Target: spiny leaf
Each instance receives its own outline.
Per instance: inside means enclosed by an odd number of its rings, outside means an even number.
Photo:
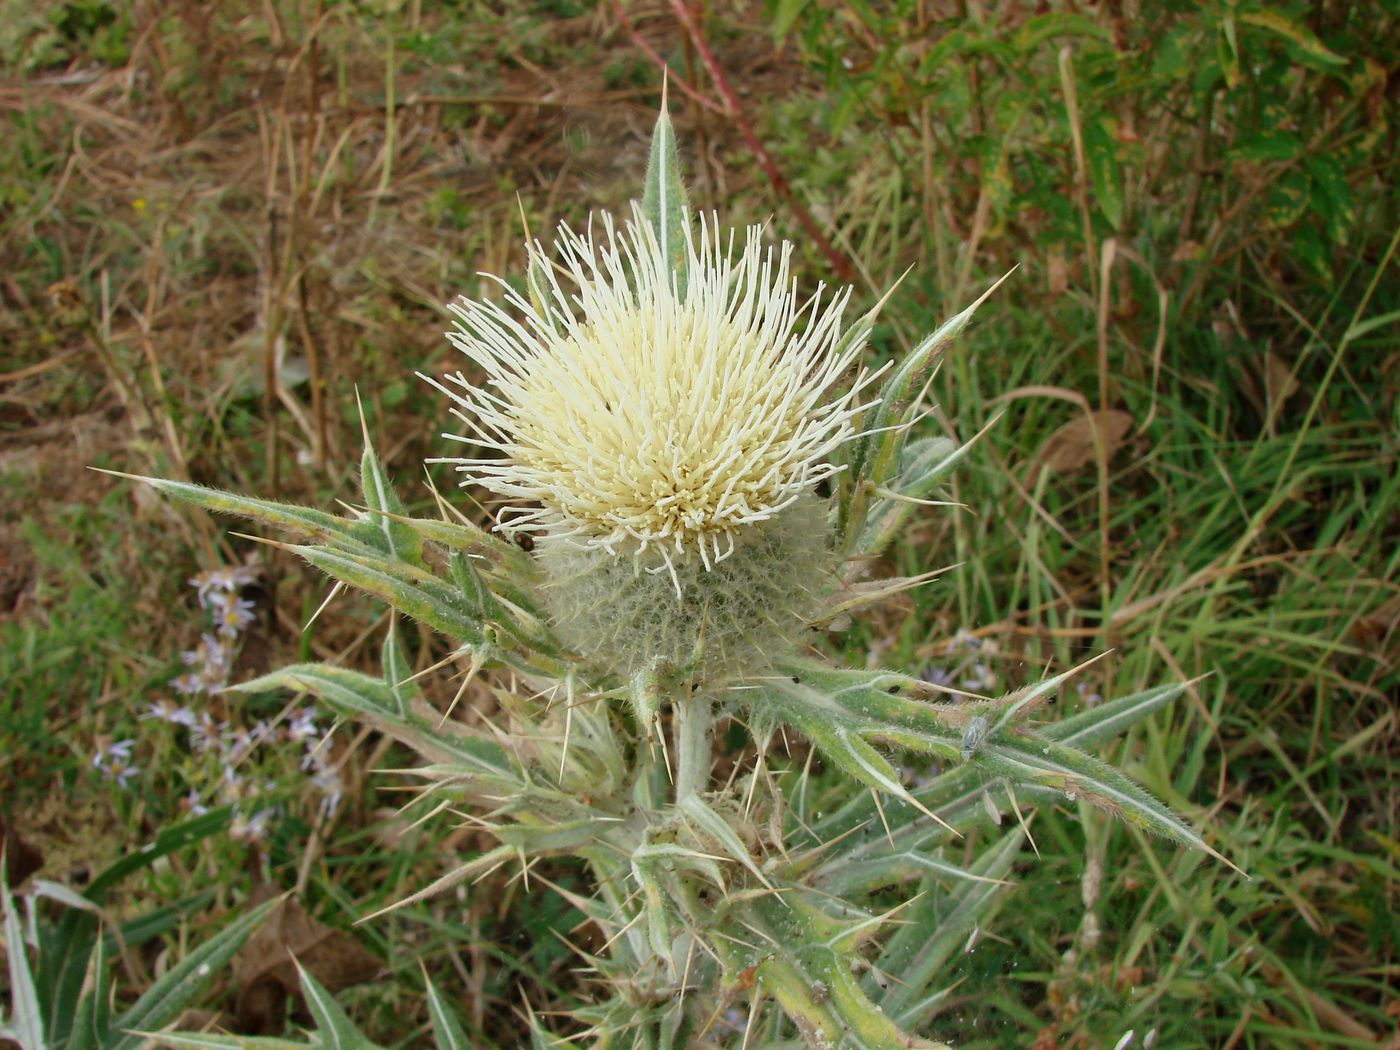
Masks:
[[[349,669],[323,664],[301,664],[289,666],[229,688],[233,692],[256,693],[282,689],[311,693],[344,714],[363,721],[414,748],[430,758],[451,763],[457,775],[471,773],[505,785],[518,785],[519,779],[511,760],[495,741],[472,735],[461,729],[451,734],[436,730],[421,716],[399,713],[399,700],[386,682]]]
[[[1126,731],[1130,727],[1170,703],[1183,693],[1189,683],[1177,683],[1158,687],[1103,703],[1038,729],[1040,735],[1072,747],[1084,749],[1094,748]]]
[[[986,881],[961,881],[950,893],[926,893],[904,917],[907,921],[885,945],[875,963],[876,970],[894,976],[879,998],[884,1011],[902,1025],[915,1026],[923,1019],[909,1012],[910,1005],[924,999],[929,984],[942,970],[953,953],[961,948],[973,927],[988,920],[993,905],[1004,899],[1002,879],[1008,874],[1025,837],[1018,828],[1004,835],[1001,841],[978,857],[969,870]],[[866,988],[875,992],[875,981],[869,980]]]
[[[680,173],[678,152],[674,132],[663,95],[662,108],[654,128],[646,173],[642,207],[643,214],[654,231],[662,257],[673,268],[678,295],[684,297],[687,284],[687,263],[689,248],[687,232],[688,218],[688,201]]]
[[[870,1000],[852,974],[850,953],[839,931],[833,935],[833,923],[809,903],[797,887],[788,892],[760,897],[734,909],[730,936],[719,941],[730,981],[739,970],[752,966],[757,988],[776,1000],[795,1025],[808,1047],[849,1047],[858,1050],[907,1050],[911,1047],[948,1049],[943,1044],[920,1041],[903,1031]],[[751,949],[735,948],[743,944],[753,945]]]
[[[905,522],[918,505],[911,501],[927,499],[941,480],[970,450],[972,443],[959,445],[946,438],[922,438],[910,443],[901,453],[898,476],[885,487],[905,499],[886,497],[876,500],[870,505],[859,540],[854,549],[866,554],[875,554],[884,550],[900,532]]]
[[[978,761],[989,773],[1006,777],[1014,783],[1029,783],[1064,793],[1069,796],[1083,795],[1088,801],[1133,825],[1219,857],[1195,832],[1146,791],[1122,773],[1092,756],[1043,737],[1026,734],[1007,734],[1000,740],[982,745],[977,754]]]
[[[363,406],[359,406],[364,445],[361,464],[361,492],[371,513],[370,519],[381,537],[385,550],[395,558],[417,565],[422,565],[422,542],[420,536],[400,520],[405,515],[405,509],[381,465],[372,445],[363,411]]]
[[[738,834],[722,816],[697,795],[691,794],[679,801],[678,807],[687,820],[706,837],[711,839],[732,859],[743,865],[764,885],[769,885],[768,878],[752,857],[748,848]]]
[[[976,311],[1006,278],[1008,274],[993,285],[971,305],[945,322],[918,344],[890,374],[879,392],[879,402],[866,426],[862,420],[864,435],[852,444],[851,468],[854,479],[866,480],[877,486],[888,484],[894,476],[906,436],[902,426],[908,420],[913,401],[937,354],[966,328]]]
[[[333,578],[361,589],[383,600],[406,615],[423,622],[451,638],[477,646],[486,644],[482,622],[465,607],[465,603],[441,582],[402,563],[394,562],[377,555],[357,555],[324,547],[292,544],[288,548]]]
[[[114,1029],[128,1033],[109,1045],[108,1050],[135,1050],[144,1040],[132,1032],[154,1032],[171,1021],[210,984],[216,972],[226,965],[253,931],[279,902],[275,899],[267,901],[235,919],[198,947],[190,952],[158,980],[124,1013],[113,1024]]]
[[[355,523],[317,509],[248,497],[189,483],[105,470],[101,472],[146,483],[163,494],[208,510],[252,519],[321,540],[332,540],[353,548],[361,548],[365,546],[353,531]]]

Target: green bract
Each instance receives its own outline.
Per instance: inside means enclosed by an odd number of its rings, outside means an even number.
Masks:
[[[527,320],[478,304],[459,343],[502,379],[485,424],[470,413],[487,401],[465,376],[446,381],[477,444],[496,454],[466,461],[468,478],[523,502],[499,527],[532,534],[533,552],[454,516],[408,517],[366,441],[362,511],[350,518],[149,478],[157,490],[209,509],[247,516],[295,535],[288,547],[340,583],[356,586],[445,635],[476,671],[504,668],[501,723],[487,730],[446,720],[421,697],[391,630],[381,678],[323,665],[295,665],[236,688],[299,690],[417,750],[426,760],[415,772],[455,798],[468,795],[501,844],[422,890],[430,894],[503,866],[566,853],[587,864],[593,891],[570,900],[603,930],[608,947],[586,961],[603,980],[596,997],[550,1027],[534,1018],[536,1046],[889,1048],[933,1045],[917,1037],[948,992],[942,967],[1010,893],[1005,881],[1025,836],[1013,820],[970,856],[960,835],[987,816],[1076,797],[1180,844],[1209,850],[1199,836],[1135,783],[1085,751],[1172,701],[1177,685],[1111,701],[1059,724],[1036,725],[1029,716],[1069,679],[1061,674],[997,699],[959,700],[907,673],[839,668],[804,649],[810,630],[925,579],[870,582],[860,576],[965,452],[947,439],[910,436],[918,401],[938,353],[967,323],[975,306],[948,321],[890,370],[878,391],[859,392],[871,377],[836,382],[861,349],[874,316],[827,335],[760,319],[771,315],[720,295],[686,206],[666,115],[658,121],[644,199],[629,244],[657,252],[641,286],[620,271],[593,313],[570,314],[539,250],[532,252]],[[722,319],[695,309],[683,323],[653,317],[648,339],[671,333],[679,348],[636,343],[653,367],[670,368],[682,352],[696,365],[660,387],[631,375],[592,373],[594,358],[575,352],[605,328],[631,340],[635,304],[662,311],[700,302],[731,304]],[[846,802],[822,814],[800,812],[815,764],[780,760],[780,741],[808,741]],[[713,726],[727,719],[750,736],[746,759],[722,780],[713,776]],[[667,413],[682,411],[713,429],[724,454],[666,430]],[[626,391],[636,379],[642,400],[683,385],[685,405],[614,404],[602,391]],[[894,761],[908,752],[934,757],[943,772],[908,787]],[[315,987],[308,989],[326,1046],[349,1024]],[[460,1033],[434,992],[433,1019],[442,1045],[458,1045]],[[774,370],[774,384],[723,371],[731,360]],[[557,420],[519,414],[513,400],[562,406]],[[189,1037],[178,1046],[247,1046],[232,1037]],[[566,378],[545,377],[528,368],[553,353]],[[577,272],[592,274],[578,238],[568,247]],[[610,421],[629,413],[641,448]],[[757,275],[751,292],[791,297]],[[796,370],[783,356],[791,344],[810,357]],[[723,486],[689,464],[727,472]],[[741,343],[763,330],[779,344]],[[813,305],[808,325],[831,319]]]

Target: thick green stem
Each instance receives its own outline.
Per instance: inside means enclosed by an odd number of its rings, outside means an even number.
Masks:
[[[676,767],[675,796],[677,803],[708,788],[712,763],[713,704],[710,697],[702,693],[678,698],[674,706],[676,749]]]

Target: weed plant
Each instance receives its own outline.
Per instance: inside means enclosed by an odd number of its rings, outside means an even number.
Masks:
[[[764,247],[759,227],[735,235],[689,209],[670,121],[663,109],[653,137],[644,198],[624,227],[605,216],[584,236],[560,226],[556,255],[532,242],[524,293],[507,286],[504,305],[461,300],[452,340],[488,377],[477,384],[458,371],[432,383],[451,398],[470,457],[452,460],[470,481],[509,501],[488,533],[442,502],[437,519],[408,516],[367,439],[361,466],[364,509],[348,518],[175,481],[144,479],[163,494],[289,530],[302,541],[285,546],[342,585],[361,589],[446,636],[454,648],[439,664],[413,675],[390,625],[380,678],[328,664],[297,664],[231,688],[245,694],[289,687],[413,748],[434,809],[462,807],[499,843],[422,891],[436,893],[510,865],[526,880],[542,859],[573,855],[586,865],[586,888],[562,893],[607,939],[584,958],[598,990],[562,1014],[572,1025],[530,1020],[535,1044],[682,1048],[692,1046],[937,1047],[917,1034],[950,993],[942,971],[961,941],[976,933],[1028,836],[1027,810],[1063,800],[1091,805],[1145,831],[1220,856],[1155,798],[1083,749],[1114,737],[1182,693],[1184,684],[1151,688],[1046,724],[1038,713],[1069,686],[1076,668],[991,697],[894,669],[843,669],[809,650],[803,633],[925,583],[940,573],[872,579],[869,569],[968,449],[944,438],[910,439],[942,350],[967,325],[977,304],[955,315],[889,368],[849,375],[877,318],[842,319],[848,294],[800,299],[787,269],[792,246]],[[467,664],[459,697],[479,674],[495,673],[499,718],[471,728],[424,704],[415,681],[459,660]],[[303,972],[320,1043],[363,1040],[323,987]],[[889,749],[937,762],[911,789],[885,753]],[[713,734],[718,723],[738,736],[741,755],[718,775]],[[165,1036],[174,1046],[248,1046],[241,1037]],[[462,1032],[449,1013],[433,1011],[437,1039],[455,1046]],[[814,761],[828,772],[815,789]]]
[[[863,310],[912,264],[865,357],[878,367],[1015,263],[1021,267],[991,320],[968,329],[934,386],[937,410],[916,436],[972,435],[1006,411],[947,485],[968,511],[920,513],[885,554],[879,573],[962,562],[958,573],[867,610],[845,631],[836,661],[916,669],[937,684],[993,695],[1112,648],[1055,702],[1072,712],[1108,697],[1209,673],[1108,753],[1157,795],[1226,838],[1249,883],[1068,804],[1035,810],[1036,860],[1014,865],[1016,922],[990,920],[945,972],[959,983],[932,1021],[932,1035],[977,1046],[1115,1046],[1128,1030],[1160,1047],[1375,1045],[1394,1024],[1385,1011],[1396,958],[1395,649],[1396,567],[1395,135],[1388,102],[1399,36],[1387,5],[1147,5],[1128,19],[1109,7],[737,4],[682,20],[673,8],[354,8],[344,4],[132,5],[49,0],[14,11],[0,32],[0,184],[0,329],[8,349],[0,368],[0,792],[15,824],[39,831],[51,874],[74,882],[183,819],[188,779],[163,759],[184,730],[142,718],[201,633],[188,576],[249,552],[200,516],[173,515],[82,469],[89,462],[325,505],[346,491],[358,385],[388,463],[434,456],[440,401],[407,374],[448,366],[435,317],[447,289],[482,295],[472,272],[518,273],[519,210],[541,231],[586,200],[620,211],[648,110],[656,56],[694,92],[678,111],[705,207],[772,220],[798,246],[801,284],[843,273]],[[322,921],[349,929],[487,844],[479,829],[384,808],[396,782],[357,774],[410,756],[366,733],[342,733],[348,793],[333,817],[317,823],[318,794],[285,802],[265,841],[204,838],[127,880],[114,921],[210,889],[117,972],[117,1004],[132,1005],[169,952],[202,942],[259,877],[289,888]],[[572,904],[502,870],[471,891],[420,900],[354,929],[389,969],[338,997],[379,1043],[413,1045],[429,1027],[420,962],[457,1002],[473,1045],[518,1045],[521,994],[542,1017],[587,986],[556,930],[588,949],[601,945]],[[265,547],[261,619],[234,670],[237,681],[293,658],[368,668],[381,613],[365,603],[335,601],[302,633],[324,595],[289,559]],[[98,740],[134,740],[140,771],[123,791],[90,765]],[[402,622],[398,634],[417,672],[446,652]],[[842,780],[813,759],[809,798],[823,813]],[[233,705],[248,726],[287,705],[271,693]],[[531,871],[578,894],[579,869],[548,859]],[[418,682],[440,710],[457,689],[437,674]],[[892,755],[911,790],[930,766]],[[494,707],[479,680],[458,712]],[[720,763],[737,757],[742,732],[724,730]],[[1089,412],[1107,424],[1102,469]]]

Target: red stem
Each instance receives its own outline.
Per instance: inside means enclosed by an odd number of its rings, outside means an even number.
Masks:
[[[723,112],[732,119],[747,147],[757,160],[774,191],[788,206],[805,232],[816,245],[841,280],[850,284],[856,283],[857,273],[851,260],[835,248],[802,203],[793,193],[787,181],[743,114],[737,97],[684,0],[670,0],[670,5],[678,21],[689,37],[723,102]],[[637,36],[614,0],[612,6],[640,46],[656,62],[665,69],[665,63],[654,50]],[[714,103],[697,95],[686,85],[679,85],[690,97],[715,110]]]

